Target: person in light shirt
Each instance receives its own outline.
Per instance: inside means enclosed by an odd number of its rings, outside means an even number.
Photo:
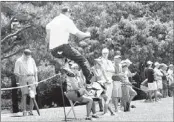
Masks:
[[[169,96],[172,97],[174,94],[173,93],[174,90],[172,92],[172,87],[171,86],[174,84],[173,64],[171,64],[169,65],[169,68],[167,72],[168,73],[168,81],[169,81]],[[171,87],[171,88],[170,87]]]
[[[37,70],[37,68],[34,60],[31,56],[31,51],[29,49],[25,49],[23,55],[21,57],[16,60],[15,65],[14,72],[17,77],[18,81],[20,86],[24,86],[24,85],[36,83],[36,85],[31,85],[30,87],[34,94],[35,96],[36,94],[36,89],[38,81]],[[32,99],[30,99],[30,111],[28,112],[26,110],[26,103],[27,95],[29,95],[29,91],[28,87],[23,87],[22,89],[21,87],[22,97],[23,114],[25,117],[29,112],[29,115],[33,115],[32,111],[34,106]]]
[[[158,62],[155,62],[154,66],[155,64],[154,73],[155,79],[157,83],[157,88],[160,93],[162,93],[163,86],[162,81],[162,77],[163,75],[159,68],[160,64]]]
[[[108,114],[107,110],[109,110],[112,116],[115,115],[115,114],[112,109],[110,105],[111,105],[112,99],[112,97],[113,83],[112,76],[113,76],[115,72],[114,65],[111,60],[108,59],[109,51],[107,48],[104,48],[102,51],[102,57],[100,58],[101,60],[101,66],[103,70],[105,73],[106,79],[107,77],[105,84],[106,89],[105,93],[103,97],[105,101],[104,108],[104,114],[102,115],[107,116],[108,116]]]
[[[79,51],[78,51],[70,45],[68,41],[69,39],[70,34],[72,34],[80,38],[81,39],[88,38],[91,36],[89,32],[84,33],[77,28],[71,18],[71,10],[67,7],[63,7],[59,16],[55,17],[51,22],[46,25],[47,37],[46,37],[49,42],[49,49],[51,50],[51,54],[56,58],[67,58],[74,61],[76,63],[80,66],[86,79],[86,83],[89,84],[92,77],[93,76],[90,70],[90,68],[89,63],[85,57],[81,55]]]

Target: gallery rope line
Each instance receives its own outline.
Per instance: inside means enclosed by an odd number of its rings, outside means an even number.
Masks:
[[[42,80],[41,81],[37,83],[37,82],[32,84],[26,85],[15,87],[6,88],[2,88],[1,91],[10,90],[17,89],[30,86],[34,85],[39,84],[46,81],[51,79],[59,75],[60,77],[60,74],[57,74],[53,76],[46,79]]]

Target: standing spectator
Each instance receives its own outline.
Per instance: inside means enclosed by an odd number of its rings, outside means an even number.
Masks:
[[[155,96],[155,101],[157,101],[157,94],[156,96],[157,89],[157,85],[154,78],[154,71],[152,67],[153,62],[149,61],[147,62],[148,66],[148,70],[147,68],[146,75],[147,75],[146,78],[147,76],[148,87],[149,93],[148,91],[149,95],[149,101],[152,102],[152,96],[153,92]]]
[[[148,102],[149,100],[149,95],[148,84],[147,80],[148,82],[147,72],[149,63],[148,65],[148,62],[144,70],[144,78],[145,78],[143,82],[141,84],[144,89],[146,94],[146,98],[145,102]]]
[[[161,71],[163,75],[162,77],[163,89],[163,98],[166,98],[168,95],[168,87],[167,74],[168,76],[167,71],[167,65],[163,63],[159,66],[161,67]]]
[[[173,64],[171,64],[170,63],[169,68],[167,72],[168,74],[169,86],[169,96],[172,97],[173,96],[173,92],[172,88],[170,88],[171,85],[174,84],[174,79],[173,68]]]
[[[125,75],[124,79],[123,80],[124,83],[129,84],[128,87],[127,85],[129,97],[127,105],[128,109],[126,110],[130,111],[130,104],[133,99],[137,94],[135,90],[132,88],[132,84],[130,83],[129,78],[130,77],[134,76],[136,73],[131,73],[128,68],[129,68],[130,64],[132,64],[132,62],[130,60],[126,59],[126,60],[122,62],[122,68],[123,72]]]
[[[123,75],[122,72],[121,60],[121,56],[120,55],[116,55],[114,58],[115,73],[112,78],[113,80],[113,86],[112,97],[112,101],[114,105],[115,109],[115,112],[119,112],[118,107],[118,103],[120,99],[121,101],[122,95],[121,83]]]
[[[29,84],[37,83],[38,82],[37,69],[34,59],[31,56],[31,51],[29,49],[25,49],[22,56],[18,59],[17,60],[15,63],[15,67],[14,72],[17,77],[18,80],[20,85],[21,86]],[[28,87],[23,87],[22,89],[21,87],[22,97],[23,114],[23,116],[26,116],[29,112],[29,115],[33,115],[32,109],[33,111],[34,104],[31,98],[30,99],[30,111],[28,112],[26,110],[26,103],[27,95],[29,95],[29,92]],[[34,93],[35,96],[36,94],[36,89],[37,85],[30,85],[31,89]]]
[[[111,105],[111,101],[113,86],[112,77],[115,72],[114,66],[111,60],[108,59],[109,51],[107,48],[104,48],[102,51],[102,55],[101,60],[102,64],[101,64],[104,71],[106,75],[107,80],[105,84],[106,88],[106,92],[104,96],[105,103],[104,106],[104,115],[108,116],[106,115],[108,115],[107,111],[109,108],[109,110],[111,114],[111,115],[115,115],[112,109],[111,108],[110,103]]]
[[[157,88],[160,93],[163,94],[162,91],[163,88],[162,79],[163,74],[162,73],[159,69],[160,64],[157,62],[155,62],[154,67],[155,65],[154,72],[155,80],[157,83]]]
[[[69,35],[72,34],[82,39],[86,38],[91,37],[90,33],[88,32],[85,33],[81,31],[78,29],[77,28],[71,18],[71,15],[72,11],[67,7],[63,7],[61,11],[61,14],[53,19],[51,22],[46,25],[47,36],[47,40],[49,40],[49,49],[51,50],[51,54],[56,58],[62,58],[64,57],[72,60],[78,64],[81,68],[86,79],[86,83],[89,84],[92,77],[92,72],[91,74],[90,67],[88,61],[84,56],[80,54],[78,50],[77,50],[69,44],[68,39],[69,41]]]

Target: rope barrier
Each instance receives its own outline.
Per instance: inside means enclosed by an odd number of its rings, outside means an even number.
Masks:
[[[61,74],[57,74],[53,76],[46,79],[42,80],[39,82],[34,83],[32,84],[26,85],[15,87],[5,88],[1,88],[1,91],[11,90],[16,89],[22,88],[34,85],[39,84],[53,78]]]

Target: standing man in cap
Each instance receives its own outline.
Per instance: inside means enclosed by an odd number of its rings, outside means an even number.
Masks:
[[[20,86],[23,86],[29,84],[38,83],[37,68],[34,60],[31,56],[31,51],[29,49],[25,49],[22,56],[16,60],[15,65],[14,72],[17,77],[18,81]],[[33,115],[32,111],[34,106],[34,104],[31,98],[30,99],[30,109],[29,113],[26,110],[26,103],[27,95],[29,95],[29,92],[28,87],[23,87],[22,89],[21,87],[22,97],[23,114],[24,117],[25,115],[26,117],[27,113],[30,115]],[[36,94],[36,90],[37,84],[35,85],[31,85],[31,89],[34,93],[35,96]]]
[[[156,96],[157,87],[154,77],[154,71],[152,67],[153,62],[149,61],[147,63],[148,67],[146,73],[147,80],[148,84],[148,88],[149,92],[148,91],[149,95],[149,101],[152,102],[152,93],[154,93],[155,97],[155,101],[157,101],[157,94]]]
[[[85,33],[79,30],[75,25],[71,18],[71,10],[67,7],[63,7],[65,8],[62,8],[60,15],[54,18],[51,22],[46,25],[47,36],[47,40],[49,40],[49,48],[51,51],[51,53],[54,57],[59,58],[64,58],[64,57],[74,61],[76,63],[80,66],[86,79],[86,83],[89,84],[92,77],[93,76],[90,70],[89,63],[86,58],[79,53],[79,51],[78,51],[70,45],[68,41],[69,39],[69,35],[72,34],[82,39],[91,37],[90,33],[88,32]]]

